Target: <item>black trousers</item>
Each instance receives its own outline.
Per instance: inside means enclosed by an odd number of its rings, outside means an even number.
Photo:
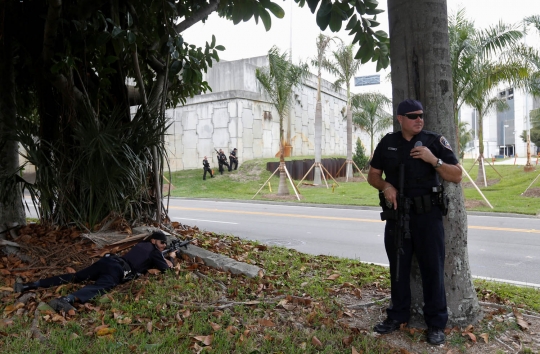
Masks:
[[[397,263],[397,254],[393,232],[396,222],[392,220],[387,221],[385,232],[385,246],[387,255],[389,259],[391,279],[391,304],[387,310],[388,317],[401,322],[409,322],[411,301],[410,279],[412,256],[416,255],[422,279],[424,304],[423,308],[424,318],[427,325],[445,329],[448,318],[446,298],[444,283],[445,243],[443,225],[441,212],[439,208],[434,206],[431,212],[419,215],[410,211],[410,224],[411,238],[403,243],[405,253],[400,256],[399,281],[396,283]]]
[[[230,167],[228,163],[226,162],[220,162],[219,165],[219,170],[220,174],[223,174],[224,170],[223,165],[227,166],[228,170],[230,170]]]
[[[237,170],[238,164],[238,160],[235,158],[230,158],[230,165],[229,170],[230,172],[233,168],[233,164],[234,166],[234,170]]]
[[[75,273],[70,273],[40,280],[40,287],[46,288],[67,283],[77,283],[85,281],[94,281],[94,283],[85,286],[72,294],[82,303],[84,303],[96,296],[105,293],[109,290],[120,284],[123,278],[124,274],[122,265],[112,257],[103,257],[94,264]]]
[[[210,177],[213,177],[212,170],[209,168],[204,168],[203,180],[207,179],[206,178],[207,171],[208,173],[209,171]]]

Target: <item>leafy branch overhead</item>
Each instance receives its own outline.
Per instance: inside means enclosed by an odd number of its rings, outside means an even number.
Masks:
[[[350,31],[349,35],[354,36],[352,43],[359,43],[360,47],[356,53],[354,58],[364,63],[370,61],[377,62],[377,71],[382,69],[388,67],[390,55],[389,50],[389,39],[387,33],[381,30],[373,30],[381,24],[377,20],[377,15],[385,10],[377,9],[378,1],[374,0],[331,1],[329,0],[295,0],[301,7],[307,2],[312,13],[316,13],[316,21],[321,30],[325,30],[329,27],[331,31],[338,32],[342,27],[344,21],[348,21],[345,30]]]

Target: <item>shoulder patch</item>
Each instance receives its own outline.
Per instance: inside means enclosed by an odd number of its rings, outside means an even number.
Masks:
[[[443,136],[441,136],[440,139],[440,143],[446,148],[451,151],[452,151],[452,149],[449,143],[445,137]]]

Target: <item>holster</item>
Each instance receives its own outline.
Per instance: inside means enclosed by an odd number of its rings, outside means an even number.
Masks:
[[[380,215],[381,219],[381,221],[392,220],[397,220],[397,210],[394,210],[388,202],[384,196],[384,192],[379,192],[379,198],[380,202],[379,205],[381,206],[383,210]]]

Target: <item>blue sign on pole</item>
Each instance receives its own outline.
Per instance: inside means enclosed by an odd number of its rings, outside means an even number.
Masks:
[[[371,75],[365,76],[355,77],[355,86],[359,86],[376,85],[380,84],[380,75],[378,74],[376,75]]]

